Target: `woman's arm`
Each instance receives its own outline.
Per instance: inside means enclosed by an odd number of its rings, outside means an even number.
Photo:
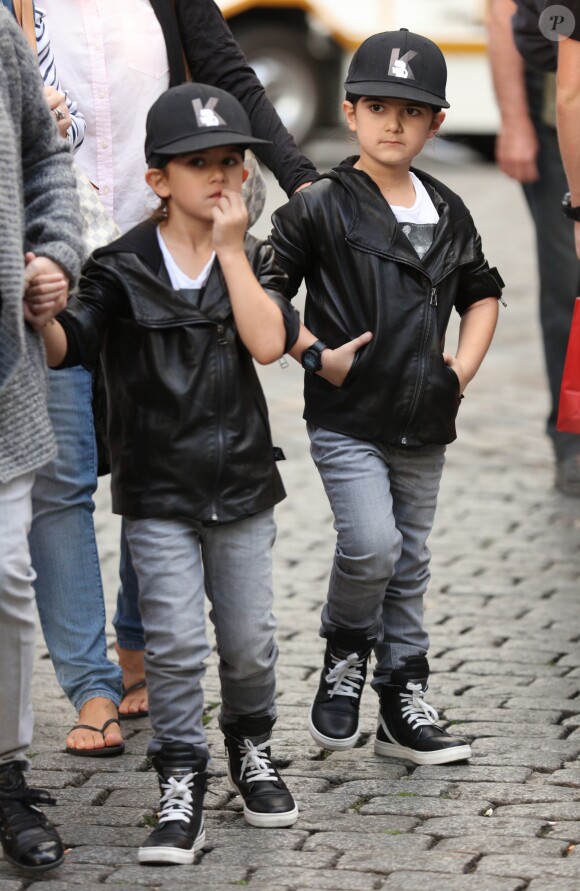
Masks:
[[[318,176],[316,169],[310,160],[300,153],[293,139],[284,126],[253,70],[249,67],[241,49],[235,40],[219,8],[213,0],[176,0],[176,10],[182,41],[193,79],[217,86],[233,94],[243,105],[250,119],[253,136],[271,141],[273,146],[256,146],[255,153],[273,173],[288,196]]]

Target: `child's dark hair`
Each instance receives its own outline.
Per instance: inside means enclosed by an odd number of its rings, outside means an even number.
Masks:
[[[362,98],[362,96],[351,94],[353,93],[346,92],[345,96],[345,100],[349,102],[355,107],[357,103]],[[441,107],[435,106],[428,103],[420,102],[414,102],[413,100],[409,100],[410,104],[425,105],[431,108],[434,114],[441,112]],[[377,96],[377,99],[386,97],[381,97]],[[375,98],[373,97],[364,97],[365,98]]]

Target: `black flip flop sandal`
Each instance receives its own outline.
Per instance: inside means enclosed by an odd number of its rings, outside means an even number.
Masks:
[[[67,746],[65,751],[70,755],[82,757],[111,757],[121,755],[125,749],[125,742],[115,746],[108,746],[98,749],[79,749]],[[81,724],[77,724],[72,728],[70,732],[76,729],[87,729],[101,734],[105,740],[105,730],[113,723],[121,724],[117,718],[110,718],[99,728],[91,725]]]

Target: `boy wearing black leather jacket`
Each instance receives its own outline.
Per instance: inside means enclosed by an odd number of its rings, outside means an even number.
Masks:
[[[209,751],[204,731],[202,680],[210,650],[205,631],[204,600],[208,596],[217,640],[222,701],[219,723],[225,738],[230,781],[243,798],[245,820],[257,827],[285,827],[295,823],[299,809],[270,759],[270,737],[276,717],[275,668],[278,652],[274,632],[271,550],[275,537],[274,506],[286,496],[275,464],[266,404],[253,362],[270,363],[292,347],[299,330],[298,315],[282,294],[285,278],[269,246],[246,234],[248,216],[241,194],[245,146],[262,143],[252,136],[248,117],[235,98],[213,86],[189,83],[170,89],[153,104],[147,119],[147,182],[164,203],[158,219],[136,227],[95,254],[85,268],[78,295],[54,324],[43,330],[50,365],[59,366],[93,362],[101,351],[109,399],[108,434],[111,455],[113,510],[126,518],[128,539],[137,576],[146,642],[146,670],[153,737],[147,751],[157,772],[161,794],[159,823],[138,851],[140,863],[191,864],[205,840],[203,810]]]
[[[460,198],[443,184],[411,166],[414,157],[437,132],[444,118],[446,67],[442,52],[428,39],[404,30],[373,35],[354,54],[347,78],[344,111],[349,128],[357,135],[361,151],[294,197],[273,216],[272,244],[289,280],[287,295],[293,297],[303,277],[307,287],[305,323],[290,354],[305,367],[305,412],[312,453],[333,510],[337,540],[326,603],[323,608],[321,634],[326,640],[324,665],[309,721],[310,734],[324,749],[339,750],[354,746],[359,736],[359,706],[369,657],[373,649],[377,660],[372,683],[381,701],[374,749],[378,755],[407,758],[418,764],[440,764],[470,757],[470,745],[439,728],[436,710],[426,702],[429,639],[423,624],[423,598],[429,579],[429,551],[426,543],[433,524],[446,444],[455,439],[455,418],[464,389],[477,371],[493,337],[503,281],[486,263],[472,218]],[[444,352],[445,331],[453,308],[462,315],[457,353]]]

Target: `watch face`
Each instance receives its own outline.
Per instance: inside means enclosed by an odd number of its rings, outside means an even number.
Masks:
[[[321,361],[319,353],[311,350],[306,350],[303,355],[303,362],[302,362],[304,369],[312,373],[315,372],[321,368]]]

